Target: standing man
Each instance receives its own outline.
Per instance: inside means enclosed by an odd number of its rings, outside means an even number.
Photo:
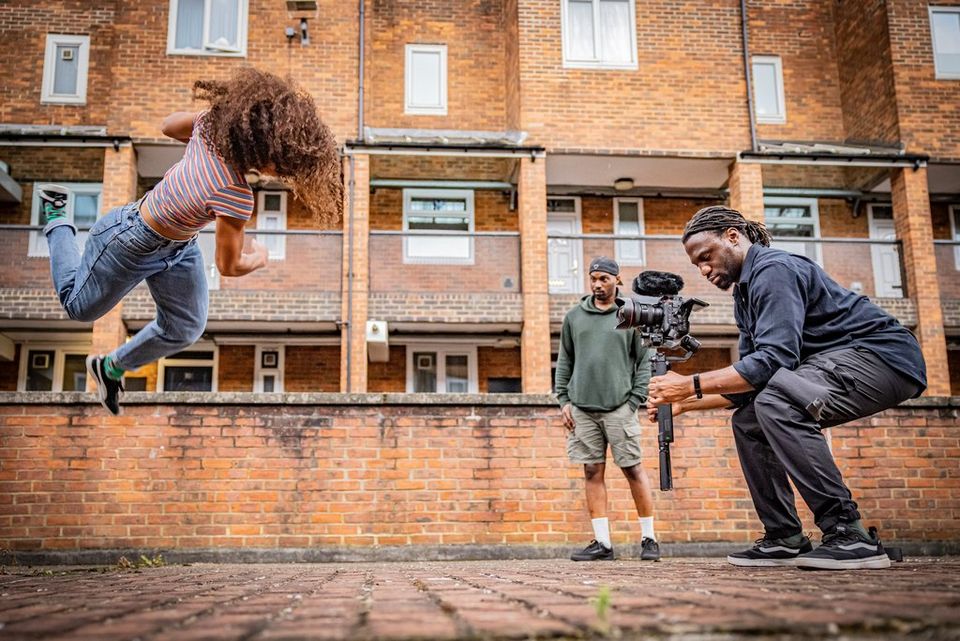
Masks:
[[[686,225],[682,241],[688,257],[706,279],[723,291],[733,287],[740,360],[724,369],[687,376],[671,373],[650,380],[649,416],[655,417],[654,406],[674,402],[674,414],[696,409],[735,407],[732,423],[741,466],[765,533],[753,548],[728,556],[728,562],[740,566],[793,565],[809,569],[868,569],[889,567],[890,563],[874,528],[865,529],[857,506],[833,458],[822,430],[873,414],[920,395],[926,387],[925,365],[916,338],[893,318],[863,296],[842,288],[810,259],[770,248],[770,235],[763,226],[724,206],[700,209]],[[815,551],[803,533],[788,478],[794,483],[823,533],[822,544]]]
[[[641,465],[640,428],[636,410],[645,402],[651,372],[650,357],[637,332],[617,330],[616,303],[617,286],[621,285],[619,265],[610,258],[600,257],[591,261],[589,275],[592,294],[583,297],[580,303],[566,314],[562,328],[555,386],[564,424],[568,430],[567,452],[571,462],[583,465],[586,484],[586,502],[592,521],[594,540],[583,550],[570,556],[573,561],[614,560],[607,513],[607,495],[604,481],[606,452],[609,443],[614,461],[622,470],[628,481],[642,528],[641,559],[658,561],[660,554],[654,531],[652,494],[648,478]]]

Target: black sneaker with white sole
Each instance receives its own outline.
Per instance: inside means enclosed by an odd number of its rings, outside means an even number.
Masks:
[[[614,555],[612,547],[608,548],[597,541],[593,539],[587,547],[580,551],[573,553],[570,558],[574,561],[585,561],[614,560]]]
[[[104,366],[104,357],[100,356],[89,355],[86,360],[86,367],[88,375],[96,382],[97,392],[100,403],[113,415],[119,415],[121,411],[119,403],[124,389],[122,382],[111,378],[106,374]]]
[[[744,567],[763,567],[794,566],[799,555],[812,551],[812,544],[807,536],[802,535],[796,543],[790,542],[786,539],[770,538],[766,536],[756,540],[754,547],[741,552],[730,554],[727,558],[728,562],[734,565]]]
[[[661,557],[658,541],[647,537],[643,537],[641,543],[641,560],[646,561],[659,561]]]
[[[795,565],[803,569],[816,570],[885,569],[890,567],[891,562],[880,541],[875,527],[870,527],[866,536],[861,530],[850,527],[841,522],[833,532],[824,535],[820,546],[814,550],[797,558]]]

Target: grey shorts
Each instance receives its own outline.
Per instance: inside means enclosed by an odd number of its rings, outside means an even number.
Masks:
[[[579,464],[605,463],[607,446],[609,442],[615,464],[622,468],[631,467],[641,462],[640,427],[636,411],[631,409],[628,402],[615,410],[608,412],[590,412],[581,410],[573,405],[572,413],[576,428],[567,435],[567,453],[571,462]]]

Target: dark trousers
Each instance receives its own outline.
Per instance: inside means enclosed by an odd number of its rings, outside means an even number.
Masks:
[[[860,514],[828,447],[822,428],[834,426],[882,411],[916,395],[920,388],[919,384],[890,368],[881,358],[862,348],[846,348],[810,357],[795,370],[780,369],[751,403],[738,409],[733,417],[734,434],[740,461],[756,510],[768,537],[780,539],[803,531],[788,478],[792,481],[814,515],[817,527],[829,533],[839,523],[860,520]]]

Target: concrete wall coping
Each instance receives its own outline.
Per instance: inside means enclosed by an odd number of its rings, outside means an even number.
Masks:
[[[365,393],[361,394],[329,393],[176,392],[133,392],[123,395],[123,405],[301,405],[356,406],[412,405],[423,406],[500,406],[504,407],[529,406],[558,406],[555,397],[549,394],[423,394],[401,393]],[[27,405],[98,404],[96,397],[93,393],[78,392],[0,392],[0,405]],[[899,407],[911,409],[951,409],[960,408],[960,396],[944,397],[925,397],[904,402]]]

